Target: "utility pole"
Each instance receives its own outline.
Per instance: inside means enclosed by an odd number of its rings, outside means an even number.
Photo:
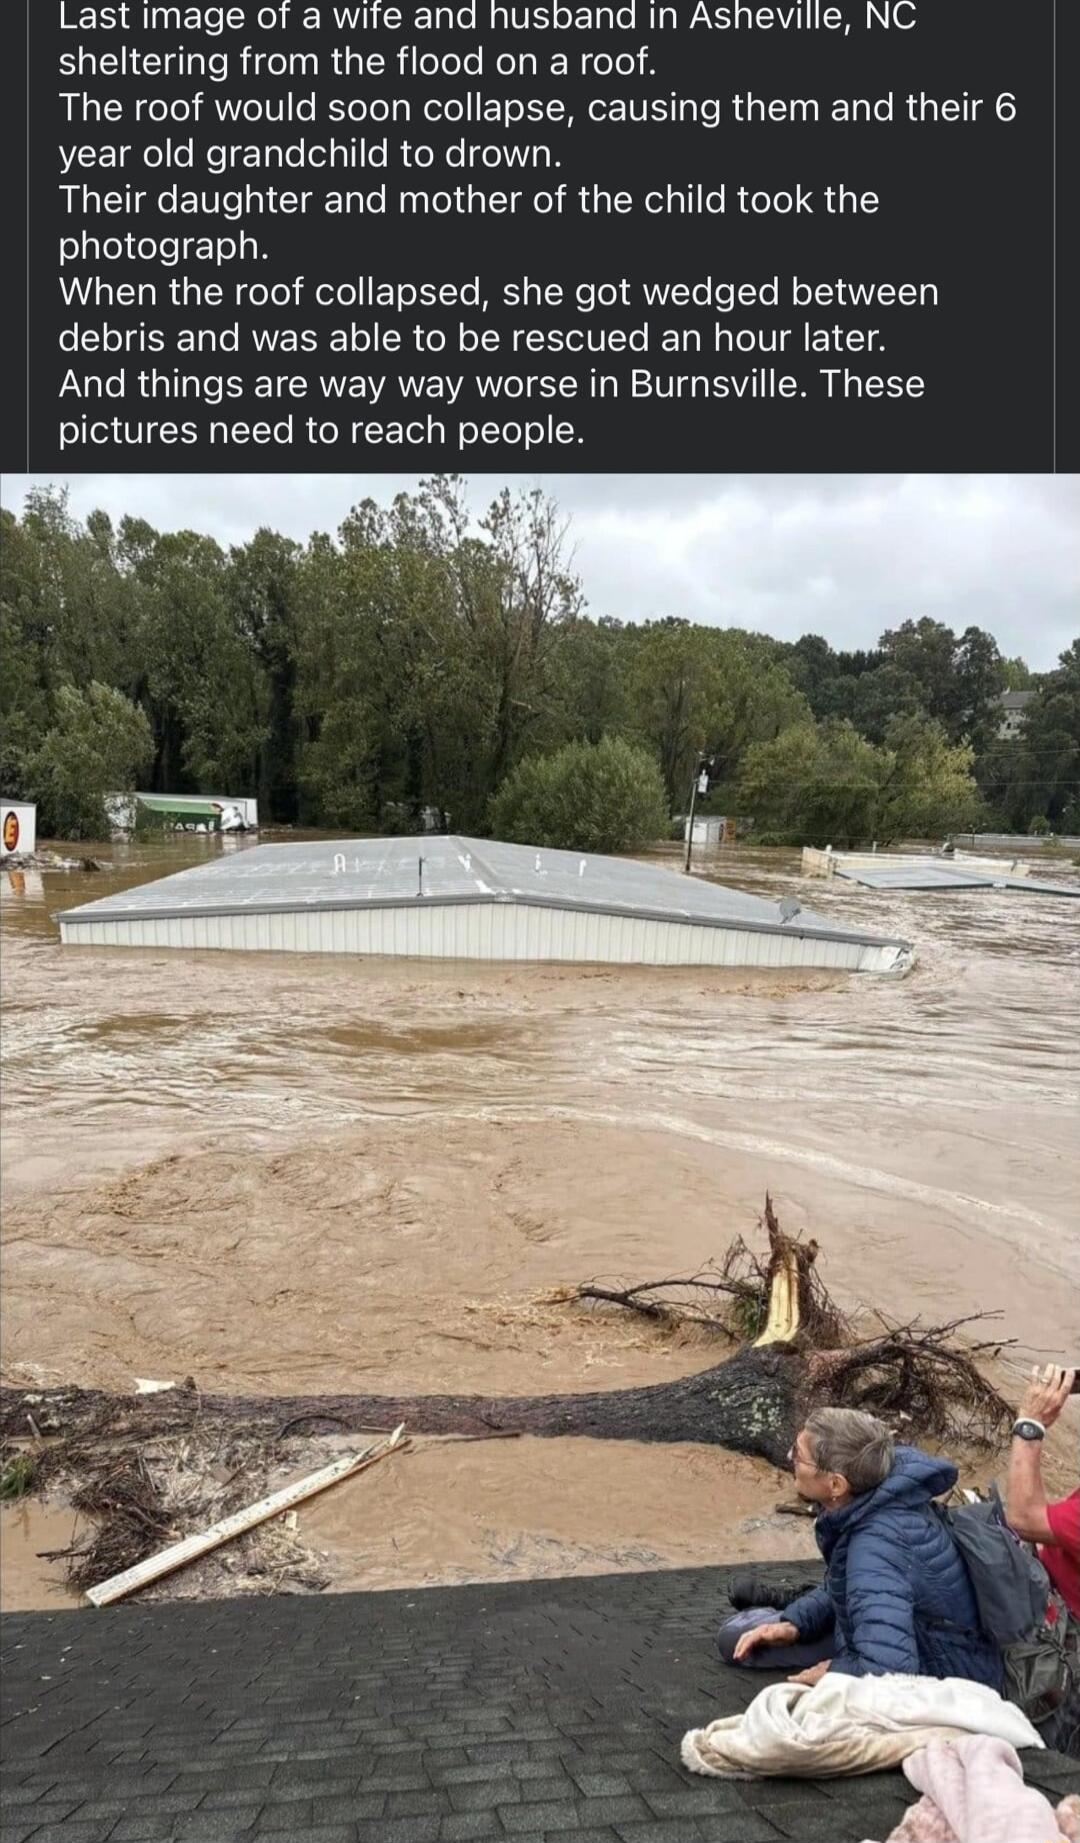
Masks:
[[[684,869],[685,874],[690,874],[696,800],[698,793],[705,794],[708,790],[709,780],[707,759],[700,754],[691,787],[690,809],[687,830],[686,851]]]

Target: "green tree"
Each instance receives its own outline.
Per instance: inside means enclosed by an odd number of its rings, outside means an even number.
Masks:
[[[719,664],[707,629],[670,616],[660,621],[646,623],[628,635],[630,661],[627,685],[634,729],[658,759],[670,812],[685,798],[693,769],[709,740],[721,691]]]
[[[911,674],[888,660],[874,669],[838,680],[846,689],[845,712],[861,735],[877,744],[883,743],[892,721],[902,717],[918,717],[925,711],[921,689]]]
[[[551,656],[548,684],[548,713],[542,729],[554,745],[569,740],[599,741],[605,734],[624,733],[629,723],[626,671],[628,654],[623,623],[606,616],[595,621],[580,613],[562,622],[557,630]]]
[[[759,831],[779,841],[844,847],[876,837],[882,796],[883,764],[880,753],[847,722],[832,720],[818,726],[808,722],[787,729],[773,740],[752,745],[744,758],[738,784],[739,807],[753,818]]]
[[[367,500],[352,511],[334,538],[317,533],[302,547],[266,528],[227,553],[198,531],[158,532],[140,519],[73,518],[65,491],[31,491],[20,519],[3,514],[0,561],[0,771],[6,792],[30,796],[29,763],[56,722],[61,687],[110,686],[146,712],[155,742],[148,782],[157,791],[257,792],[267,818],[375,831],[415,829],[432,806],[458,830],[482,830],[491,797],[523,759],[616,735],[645,748],[660,765],[670,810],[683,810],[699,755],[715,762],[711,810],[729,810],[750,751],[817,723],[829,731],[809,749],[825,779],[829,753],[848,751],[842,774],[862,787],[861,757],[843,727],[875,746],[883,775],[897,719],[941,724],[950,747],[971,744],[978,781],[999,822],[1025,828],[1037,813],[1058,827],[1077,804],[1075,665],[1038,679],[1026,736],[1006,745],[997,739],[997,693],[1032,679],[1022,660],[1004,661],[991,635],[972,625],[959,636],[935,619],[904,622],[870,652],[836,651],[818,634],[784,645],[757,633],[700,626],[676,617],[635,625],[586,615],[559,508],[540,491],[502,492],[479,520],[471,515],[461,479],[441,475],[384,507]]]
[[[1035,676],[1022,657],[1017,656],[1011,659],[1002,659],[1003,690],[1024,690],[1034,687]]]
[[[1080,797],[1080,637],[1060,655],[1058,668],[1039,679],[1035,696],[1027,707],[1022,735],[1017,745],[1020,770],[1017,791],[1023,797],[1015,816],[1018,824],[1026,811],[1029,818],[1042,814],[1055,832],[1067,830],[1066,813],[1075,808]]]
[[[892,715],[924,708],[923,690],[911,672],[890,659],[884,651],[834,651],[821,636],[807,635],[778,647],[778,660],[797,689],[804,694],[815,719],[839,718],[848,720],[871,740],[880,741]]]
[[[779,658],[793,684],[806,698],[815,717],[835,714],[834,687],[840,675],[839,657],[823,636],[808,633],[795,642],[782,643],[778,649]]]
[[[882,797],[878,821],[878,835],[882,841],[936,839],[955,831],[976,829],[985,819],[985,809],[973,774],[974,750],[970,744],[951,744],[942,727],[923,718],[910,716],[895,719],[888,728],[883,759]]]
[[[460,478],[447,475],[423,482],[417,495],[400,495],[388,511],[368,501],[353,509],[336,540],[314,539],[300,565],[296,700],[301,736],[300,776],[307,816],[325,815],[324,797],[346,798],[356,822],[376,830],[401,829],[403,818],[416,824],[423,806],[435,807],[461,830],[482,828],[491,795],[513,765],[527,753],[562,739],[567,731],[557,659],[557,632],[580,616],[580,591],[566,559],[566,529],[555,504],[538,491],[500,494],[480,521],[472,520]]]
[[[424,482],[415,503],[398,502],[399,530],[437,566],[443,592],[432,602],[430,632],[435,641],[440,687],[439,712],[453,711],[457,740],[447,749],[444,728],[430,751],[432,804],[457,812],[461,825],[480,814],[510,768],[541,741],[555,708],[553,681],[558,629],[581,613],[581,587],[569,564],[566,523],[555,503],[538,489],[512,494],[505,488],[473,528],[461,480],[455,475]]]
[[[215,541],[192,531],[158,534],[143,526],[127,532],[122,526],[122,538],[133,557],[144,603],[142,698],[155,734],[154,786],[163,791],[255,792],[260,752],[267,733],[257,660],[231,595],[227,559]]]
[[[28,763],[29,784],[40,809],[40,830],[47,835],[77,839],[107,837],[109,828],[104,806],[106,793],[133,791],[140,772],[148,766],[153,754],[152,734],[145,714],[120,692],[93,680],[83,691],[65,684],[57,691],[55,719]]]
[[[918,686],[922,711],[943,724],[951,742],[966,738],[988,745],[996,726],[996,701],[1006,683],[1005,663],[994,638],[978,626],[969,626],[959,638],[944,623],[925,617],[916,622],[910,620],[881,636],[881,648],[888,660]]]
[[[631,656],[627,674],[628,711],[633,733],[652,748],[661,766],[669,807],[674,812],[686,802],[695,766],[702,753],[714,760],[716,776],[726,781],[734,776],[749,744],[770,739],[809,716],[807,702],[775,659],[775,647],[761,637],[733,629],[708,628],[671,617],[626,630],[625,643]]]
[[[513,770],[490,803],[490,830],[494,835],[521,843],[594,852],[617,852],[641,847],[663,836],[667,829],[667,811],[662,780],[652,755],[620,738],[607,737],[596,744],[570,743],[551,755],[528,757]]]
[[[29,797],[28,758],[50,722],[55,688],[50,614],[42,580],[40,551],[23,523],[6,510],[0,516],[0,725],[0,782],[7,797]]]
[[[223,590],[239,639],[255,664],[253,691],[258,737],[253,773],[261,810],[269,819],[294,824],[298,815],[295,701],[300,546],[264,527],[245,545],[230,551]]]
[[[419,760],[424,722],[437,726],[439,687],[432,681],[438,646],[431,632],[432,600],[438,593],[438,569],[395,529],[395,517],[368,500],[357,506],[342,526],[337,543],[322,534],[312,539],[298,566],[295,712],[301,740],[298,764],[303,819],[322,824],[344,824],[361,831],[399,830],[416,821],[425,796]]]

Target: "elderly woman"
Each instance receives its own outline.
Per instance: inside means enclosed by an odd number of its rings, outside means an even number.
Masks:
[[[979,1631],[975,1600],[965,1566],[947,1525],[934,1513],[933,1500],[956,1485],[957,1467],[908,1446],[894,1446],[886,1426],[869,1413],[825,1408],[814,1411],[798,1434],[791,1456],[798,1493],[819,1505],[815,1535],[826,1564],[825,1585],[802,1594],[782,1609],[744,1617],[746,1626],[730,1651],[731,1661],[771,1667],[763,1648],[814,1645],[831,1648],[831,1656],[800,1673],[795,1681],[814,1682],[828,1669],[858,1676],[897,1673],[966,1678],[999,1689],[1002,1665],[997,1646]]]

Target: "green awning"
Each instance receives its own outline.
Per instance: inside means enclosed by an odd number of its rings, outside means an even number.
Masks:
[[[153,812],[184,819],[221,819],[221,806],[208,802],[173,798],[166,796],[139,796],[139,805]]]

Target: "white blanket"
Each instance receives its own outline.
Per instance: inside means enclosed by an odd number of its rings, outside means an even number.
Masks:
[[[714,1776],[740,1778],[786,1775],[825,1777],[887,1769],[896,1766],[909,1754],[935,1740],[953,1741],[968,1733],[992,1735],[1018,1748],[1043,1747],[1043,1742],[1021,1711],[988,1688],[966,1680],[901,1675],[857,1677],[829,1671],[814,1687],[785,1682],[764,1687],[742,1714],[719,1720],[684,1735],[681,1751],[684,1764],[693,1771]]]

